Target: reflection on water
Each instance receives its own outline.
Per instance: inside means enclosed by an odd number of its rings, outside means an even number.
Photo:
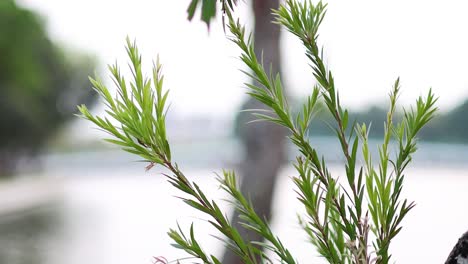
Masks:
[[[191,210],[176,198],[174,189],[162,178],[156,172],[144,175],[143,169],[132,176],[125,176],[116,171],[114,177],[99,175],[71,179],[64,182],[66,186],[62,204],[53,210],[40,211],[36,214],[29,214],[3,223],[0,229],[1,256],[0,263],[77,264],[122,264],[135,263],[150,264],[152,256],[164,256],[171,260],[185,256],[182,252],[171,247],[166,233],[168,229],[176,227],[176,220],[186,231],[191,222],[195,222],[195,230],[207,251],[219,256],[222,250],[222,245],[210,236],[214,232],[207,225],[205,216]],[[417,205],[405,221],[403,230],[392,246],[393,257],[400,263],[443,263],[453,245],[461,234],[468,229],[468,197],[465,192],[468,187],[468,171],[458,168],[430,169],[418,167],[408,170],[404,192],[404,196],[416,201]],[[297,223],[296,213],[303,211],[296,198],[290,178],[295,173],[291,167],[283,172],[277,188],[274,204],[274,215],[273,228],[301,263],[325,263],[311,248]],[[204,190],[213,198],[225,197],[218,188],[211,170],[187,170],[187,176],[197,181]],[[333,175],[341,175],[338,168],[332,168]]]
[[[164,256],[171,260],[186,255],[171,247],[166,233],[168,229],[176,227],[176,219],[184,229],[195,221],[195,229],[209,252],[219,256],[223,246],[209,235],[213,233],[205,221],[206,217],[189,209],[173,195],[177,194],[162,176],[158,167],[147,173],[144,170],[145,164],[136,161],[130,156],[109,152],[108,153],[78,154],[49,157],[46,163],[47,175],[61,177],[64,191],[57,203],[29,212],[6,217],[0,215],[0,263],[17,264],[35,263],[40,264],[106,264],[151,263],[152,256]],[[468,229],[468,194],[468,168],[463,160],[468,158],[467,146],[452,147],[426,144],[421,146],[421,151],[414,166],[407,171],[404,196],[416,201],[418,205],[410,214],[399,237],[392,246],[395,259],[400,263],[442,263],[459,236]],[[290,177],[295,174],[293,168],[286,168],[277,187],[274,208],[273,228],[301,262],[324,263],[311,248],[296,222],[296,212],[302,212],[301,205],[297,202]],[[197,182],[213,199],[225,197],[214,180],[216,168],[185,167],[183,159],[179,164],[186,171],[186,175]],[[192,157],[195,164],[200,156],[208,163],[217,157],[209,157],[210,151],[205,150],[201,156],[196,150],[196,156]],[[454,154],[462,162],[448,163],[443,161]],[[332,169],[333,174],[343,177],[343,171],[335,164]],[[191,156],[190,152],[180,151],[181,155]],[[224,162],[234,164],[227,157]],[[323,142],[316,145],[323,147]]]
[[[10,215],[0,217],[0,263],[17,264],[48,264],[54,253],[57,249],[57,244],[61,231],[62,233],[61,208],[57,203],[53,205],[48,205],[38,209],[34,209],[28,212],[21,213]]]

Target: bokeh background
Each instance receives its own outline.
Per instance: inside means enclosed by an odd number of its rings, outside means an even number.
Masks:
[[[170,89],[170,111],[167,123],[174,154],[179,165],[214,197],[224,198],[215,181],[215,173],[224,168],[240,170],[247,151],[238,135],[246,113],[239,110],[246,99],[244,83],[250,81],[238,70],[245,68],[237,57],[240,51],[227,39],[219,15],[209,28],[197,19],[188,22],[186,11],[189,1],[143,0],[0,0],[0,263],[12,264],[109,263],[151,263],[153,256],[164,256],[170,260],[186,256],[171,246],[166,231],[178,222],[185,227],[194,221],[209,250],[222,255],[223,245],[211,237],[205,218],[189,209],[175,197],[178,193],[164,180],[159,167],[146,172],[144,162],[101,141],[105,135],[89,123],[76,117],[76,105],[86,103],[96,113],[104,113],[104,107],[91,89],[87,76],[99,76],[111,87],[105,64],[117,62],[126,65],[124,42],[126,36],[136,39],[147,66],[159,55],[164,67],[166,89]],[[392,246],[395,260],[400,263],[440,263],[444,261],[459,236],[468,229],[468,70],[467,3],[460,1],[394,1],[383,3],[368,0],[348,1],[331,1],[319,38],[326,48],[325,56],[334,74],[343,105],[349,107],[352,117],[360,122],[372,123],[372,143],[378,144],[382,134],[387,104],[387,96],[395,79],[400,76],[402,85],[400,107],[407,107],[431,87],[438,98],[439,114],[421,133],[419,149],[407,174],[404,195],[418,204],[405,221],[403,231]],[[295,175],[292,166],[285,164],[280,170],[272,203],[272,225],[299,260],[323,262],[308,244],[297,222],[297,213],[302,213],[289,178]],[[311,91],[314,81],[301,45],[293,36],[281,31],[281,69],[293,109]],[[339,152],[339,144],[328,127],[329,116],[320,112],[311,130],[311,141],[332,165],[334,174],[343,176],[342,157]],[[250,1],[240,3],[238,12],[250,29],[254,29],[254,12]],[[286,160],[294,159],[296,152],[292,146],[286,145]]]

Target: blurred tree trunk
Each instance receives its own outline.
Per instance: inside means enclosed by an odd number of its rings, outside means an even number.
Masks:
[[[245,124],[252,119],[252,116],[244,113],[238,120],[239,133],[246,151],[245,159],[241,165],[242,176],[241,191],[251,200],[256,211],[260,216],[270,221],[271,213],[271,204],[275,185],[279,170],[284,161],[285,153],[285,149],[284,145],[286,137],[286,130],[280,126],[270,123],[264,122],[260,122],[253,124]],[[273,74],[280,73],[280,27],[272,22],[274,18],[270,10],[279,8],[279,0],[253,0],[253,5],[255,21],[254,35],[255,49],[258,58],[263,58],[264,67],[269,70],[271,65]],[[237,213],[232,217],[232,222],[237,226],[242,233],[241,234],[249,240],[256,241],[262,241],[261,237],[240,227]],[[226,251],[222,263],[227,264],[233,264],[242,263],[240,259],[230,251]],[[264,109],[264,105],[251,98],[243,105],[243,109]]]

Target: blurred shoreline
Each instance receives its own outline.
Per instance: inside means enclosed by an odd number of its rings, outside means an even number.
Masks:
[[[47,210],[38,210],[0,223],[0,231],[4,239],[0,239],[0,261],[3,254],[22,254],[23,259],[35,260],[23,263],[52,264],[61,264],[98,263],[102,264],[149,263],[152,256],[163,255],[171,260],[185,256],[182,252],[170,246],[170,241],[166,235],[167,229],[176,227],[176,221],[184,228],[195,222],[196,233],[200,235],[200,242],[214,254],[219,256],[223,248],[219,241],[210,237],[213,231],[205,221],[206,217],[190,209],[174,196],[178,192],[162,177],[158,177],[158,168],[146,173],[142,167],[127,171],[116,167],[107,169],[107,174],[100,170],[90,169],[85,177],[71,177],[63,174],[60,187],[63,191],[54,206],[44,206]],[[467,210],[458,210],[465,207],[468,201],[464,191],[468,185],[468,173],[466,169],[417,166],[408,169],[403,196],[417,202],[417,206],[404,223],[404,230],[392,246],[395,258],[402,263],[442,263],[452,245],[466,228]],[[275,191],[273,229],[302,262],[324,263],[306,242],[306,239],[297,222],[297,214],[303,214],[303,209],[297,201],[293,183],[290,178],[294,173],[294,168],[286,167],[282,171]],[[184,170],[190,179],[194,181],[214,199],[226,199],[226,195],[218,187],[212,168]],[[341,167],[333,164],[330,168],[333,175],[340,175]],[[227,202],[220,203],[229,215],[231,211]],[[420,246],[416,249],[408,251],[409,246],[416,244]],[[20,259],[18,255],[10,256],[9,259]]]
[[[80,148],[74,148],[71,152],[49,150],[40,157],[40,161],[45,171],[67,171],[79,174],[90,169],[109,172],[113,169],[133,170],[139,168],[143,170],[146,162],[140,160],[135,156],[110,145],[96,142],[84,145]],[[196,139],[176,142],[171,144],[173,160],[183,167],[191,169],[195,168],[238,168],[244,154],[243,148],[239,140],[233,137],[219,137],[221,138],[204,139],[200,140]],[[436,167],[468,167],[468,144],[461,144],[419,141],[417,151],[413,156],[411,167],[423,167],[429,164]],[[336,138],[327,136],[310,137],[311,145],[316,148],[319,154],[324,156],[326,161],[334,165],[342,164],[344,160],[339,150],[340,146]],[[378,161],[378,147],[381,141],[376,139],[369,139],[369,146],[374,159]],[[299,153],[294,145],[288,144],[288,160],[293,162]],[[394,154],[395,144],[391,144],[390,155]],[[361,156],[360,149],[357,156]],[[358,162],[362,160],[358,158]]]
[[[84,147],[75,152],[51,151],[40,156],[41,171],[30,168],[35,173],[24,173],[13,179],[0,181],[0,223],[0,263],[7,263],[11,260],[25,259],[24,263],[50,264],[109,263],[150,263],[151,257],[162,255],[172,259],[185,255],[170,246],[170,241],[165,234],[169,228],[173,228],[176,220],[184,226],[197,221],[197,229],[203,242],[218,255],[222,253],[222,245],[210,239],[211,230],[204,221],[205,217],[183,206],[174,195],[175,191],[161,174],[162,169],[157,167],[145,172],[146,163],[116,148],[109,148],[97,143],[92,148]],[[468,183],[468,145],[420,142],[419,149],[406,173],[404,196],[416,201],[418,205],[405,224],[405,230],[394,245],[395,258],[404,263],[441,263],[458,237],[466,228],[467,210],[461,210],[468,202],[465,194]],[[219,188],[215,173],[223,168],[238,169],[243,152],[238,140],[231,138],[219,138],[207,140],[185,141],[174,144],[172,150],[174,158],[190,179],[196,181],[213,199],[228,198]],[[312,259],[318,263],[323,263],[304,241],[306,239],[295,221],[302,209],[296,199],[290,177],[296,173],[290,165],[282,170],[275,193],[273,227],[287,244],[291,245],[299,259],[308,260]],[[340,147],[333,137],[317,137],[310,139],[312,145],[328,160],[332,174],[337,177],[343,176],[342,158],[338,152],[333,152]],[[421,259],[405,249],[415,243],[420,243],[420,249],[431,249]],[[297,153],[294,146],[290,146],[289,159],[293,160]],[[428,226],[438,227],[430,230],[435,240],[426,239]],[[223,203],[227,213],[231,211],[230,207]],[[371,140],[370,144],[374,145],[380,141]],[[371,152],[376,153],[376,147]]]

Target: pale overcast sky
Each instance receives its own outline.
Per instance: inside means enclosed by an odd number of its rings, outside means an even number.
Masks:
[[[401,76],[403,88],[401,102],[405,104],[412,102],[431,87],[440,98],[439,105],[444,111],[450,109],[468,98],[468,28],[468,1],[395,0],[389,1],[361,0],[334,0],[329,3],[327,16],[321,29],[320,40],[325,46],[327,59],[333,72],[344,104],[354,108],[383,103],[396,77]],[[222,116],[231,116],[231,112],[237,110],[244,97],[245,90],[242,84],[246,79],[237,69],[242,66],[236,57],[240,52],[225,37],[220,23],[215,23],[209,35],[204,24],[186,22],[186,8],[189,1],[153,0],[17,0],[21,4],[39,12],[45,19],[50,33],[53,39],[73,49],[82,49],[96,55],[102,65],[118,60],[125,66],[124,41],[126,35],[136,39],[148,63],[159,53],[165,70],[167,88],[171,89],[171,109],[181,114],[215,113]],[[313,82],[302,47],[291,35],[283,34],[284,65],[288,87],[297,95],[307,94]],[[252,16],[246,3],[241,3],[240,16],[244,18]]]

